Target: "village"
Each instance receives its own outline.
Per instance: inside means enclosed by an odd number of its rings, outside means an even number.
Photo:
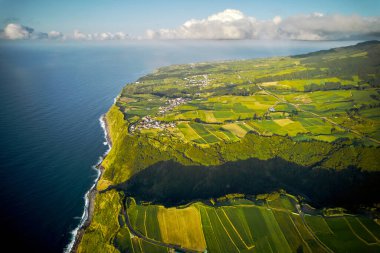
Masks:
[[[185,85],[185,87],[194,86],[201,87],[205,87],[209,85],[209,81],[208,76],[207,74],[203,75],[197,75],[190,77],[192,78],[186,78],[185,76],[184,80],[185,80],[189,83]],[[203,76],[203,80],[199,80],[199,78],[202,78]]]
[[[129,132],[132,133],[136,131],[137,130],[139,131],[143,129],[158,129],[163,130],[168,128],[172,128],[176,127],[176,126],[175,122],[163,122],[156,120],[149,115],[142,117],[141,120],[134,124],[131,124],[129,128]],[[186,98],[178,97],[180,98],[168,99],[165,104],[168,106],[160,106],[157,115],[162,115],[169,111],[173,110],[175,108],[192,100],[190,98]]]
[[[160,106],[159,109],[158,114],[160,115],[164,114],[169,111],[173,110],[174,108],[186,103],[192,100],[190,98],[186,98],[178,97],[180,98],[168,99],[166,102],[167,106]]]
[[[141,118],[141,120],[137,123],[130,126],[129,130],[131,133],[137,130],[148,129],[158,129],[163,130],[168,128],[172,128],[176,127],[176,124],[173,122],[161,122],[154,119],[150,116],[149,115]]]

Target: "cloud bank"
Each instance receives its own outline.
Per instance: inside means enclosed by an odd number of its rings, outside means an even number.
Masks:
[[[73,34],[65,35],[62,33],[54,30],[47,33],[43,32],[38,32],[34,29],[30,27],[13,23],[11,23],[6,25],[2,32],[0,30],[0,39],[13,40],[39,40],[43,39],[58,40],[102,40],[100,41],[109,40],[123,40],[128,39],[128,35],[122,32],[112,33],[108,32],[96,33],[83,33],[78,30],[74,30]]]
[[[364,17],[356,15],[349,15],[351,16],[337,14],[325,15],[321,13],[303,14],[283,18],[277,15],[270,20],[259,20],[254,17],[247,16],[239,10],[227,9],[203,19],[192,19],[187,21],[182,25],[174,29],[147,30],[144,39],[204,39],[209,40],[226,39],[283,40],[353,40],[380,39],[380,16],[372,17]],[[58,31],[42,32],[37,32],[33,28],[15,23],[8,23],[0,33],[0,39],[15,40],[39,40],[43,39],[56,40],[104,41],[109,40],[122,40],[131,39],[128,35],[122,32],[110,33],[112,32],[89,33],[85,33],[75,29],[72,34],[65,35]]]
[[[307,40],[344,40],[355,39],[380,38],[380,17],[363,17],[356,15],[346,16],[337,14],[331,15],[325,15],[321,13],[316,13],[305,15],[301,15],[291,16],[283,19],[279,16],[275,16],[272,20],[257,20],[256,18],[244,15],[240,10],[228,9],[222,12],[212,15],[205,19],[192,19],[175,29],[161,29],[157,31],[151,30],[146,31],[146,37],[149,39],[264,39]]]

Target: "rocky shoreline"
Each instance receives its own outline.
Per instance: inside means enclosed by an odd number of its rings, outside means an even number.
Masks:
[[[73,238],[69,244],[66,248],[64,252],[67,253],[73,253],[77,252],[78,247],[85,232],[86,228],[88,228],[91,223],[92,218],[94,210],[96,193],[98,193],[97,186],[98,182],[102,176],[104,169],[101,165],[103,161],[109,152],[112,145],[111,140],[109,134],[109,130],[105,115],[101,115],[100,122],[102,127],[104,131],[104,135],[108,145],[108,149],[98,162],[94,167],[98,172],[98,176],[93,185],[90,189],[85,195],[85,209],[81,221],[78,226],[73,232]]]

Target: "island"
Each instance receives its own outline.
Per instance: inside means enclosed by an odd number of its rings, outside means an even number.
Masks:
[[[161,68],[125,86],[104,118],[111,149],[99,166],[101,174],[94,188],[88,193],[89,203],[86,218],[70,251],[77,252],[266,252],[380,252],[380,227],[379,223],[380,187],[380,41],[368,41],[351,46],[286,57],[176,65]]]

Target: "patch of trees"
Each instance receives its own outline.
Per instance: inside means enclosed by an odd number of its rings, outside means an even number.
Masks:
[[[168,88],[170,89],[154,91],[150,94],[152,94],[156,96],[163,97],[174,98],[183,97],[183,91],[176,88]]]
[[[324,84],[318,84],[312,83],[304,86],[304,90],[305,92],[320,91],[339,90],[344,90],[357,89],[358,87],[354,85],[343,85],[339,82],[327,82]]]
[[[324,71],[317,69],[311,69],[307,70],[295,72],[294,72],[282,75],[270,76],[270,75],[263,77],[255,79],[256,82],[260,83],[265,82],[269,82],[280,81],[289,80],[306,79],[306,80],[310,79],[319,78],[326,75]]]
[[[213,94],[216,96],[230,95],[232,94],[234,90],[237,86],[236,84],[226,84],[225,86],[221,86],[209,89],[207,89],[207,92],[215,93]]]

